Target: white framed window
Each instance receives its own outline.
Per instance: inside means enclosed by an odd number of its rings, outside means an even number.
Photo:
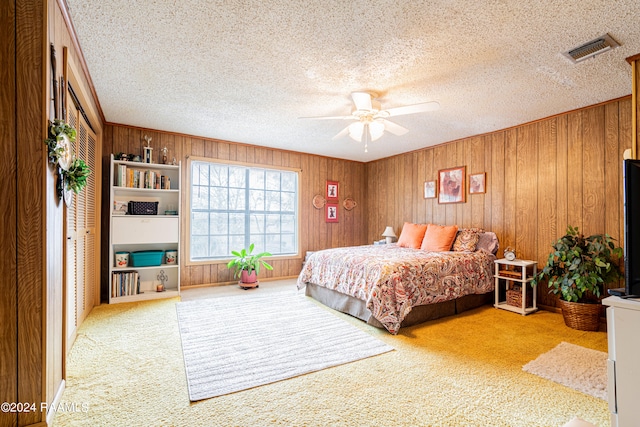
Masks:
[[[284,170],[204,160],[190,160],[189,216],[189,257],[191,262],[226,259],[231,258],[231,251],[249,247],[251,243],[255,244],[254,254],[266,251],[274,255],[295,255],[298,251],[298,171]]]

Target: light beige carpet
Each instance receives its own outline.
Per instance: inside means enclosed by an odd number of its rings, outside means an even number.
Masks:
[[[175,305],[178,299],[97,306],[78,330],[78,337],[67,359],[67,387],[61,402],[87,403],[87,412],[57,412],[54,426],[421,426],[560,427],[576,416],[602,427],[610,426],[607,402],[522,371],[522,366],[564,341],[601,351],[607,350],[606,332],[579,332],[566,327],[560,314],[541,311],[525,316],[487,306],[455,316],[404,329],[395,336],[345,315],[334,314],[393,347],[395,351],[251,389],[193,403],[189,401]],[[254,291],[236,291],[242,295],[261,295],[262,285]],[[290,292],[297,293],[294,284]]]
[[[523,366],[523,370],[601,399],[607,400],[607,353],[579,346],[565,342],[561,342],[556,347]]]
[[[180,302],[176,306],[190,400],[196,401],[248,389],[388,352],[394,349],[390,346],[309,301],[304,295],[290,292],[268,293],[252,293],[244,295]]]

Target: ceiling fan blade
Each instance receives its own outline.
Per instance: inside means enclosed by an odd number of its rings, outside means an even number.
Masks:
[[[356,110],[363,110],[365,111],[372,110],[372,97],[370,93],[364,92],[352,92],[351,95],[356,108]]]
[[[352,120],[356,119],[354,116],[350,115],[348,116],[327,116],[307,117],[297,117],[300,119],[304,119],[325,120],[332,120],[336,119],[341,120],[347,120],[351,119]]]
[[[345,136],[348,135],[349,131],[349,126],[346,127],[333,137],[332,136],[332,140],[335,140]]]
[[[406,134],[409,130],[395,123],[388,120],[381,119],[385,126],[385,131],[388,131],[393,134],[399,136]]]
[[[440,108],[440,104],[435,101],[431,101],[433,102],[428,102],[410,105],[392,108],[385,110],[388,114],[389,117],[394,116],[404,115],[438,110]]]

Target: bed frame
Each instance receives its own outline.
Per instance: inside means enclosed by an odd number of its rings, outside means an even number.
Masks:
[[[405,317],[401,324],[401,328],[448,316],[454,315],[480,306],[492,303],[494,296],[494,291],[483,294],[479,294],[469,295],[453,300],[432,304],[413,307],[412,311]],[[323,287],[310,283],[306,283],[305,294],[327,306],[338,311],[351,315],[377,328],[385,328],[378,320],[373,317],[371,312],[366,307],[366,302],[345,294]]]

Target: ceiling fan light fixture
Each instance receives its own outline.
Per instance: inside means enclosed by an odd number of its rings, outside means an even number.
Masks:
[[[379,94],[373,92],[359,91],[350,93],[354,104],[350,116],[302,117],[310,119],[325,119],[354,120],[353,123],[345,127],[331,139],[335,140],[347,135],[354,140],[360,142],[364,141],[365,148],[365,152],[367,152],[368,143],[379,139],[387,131],[392,134],[397,136],[401,136],[407,133],[409,130],[387,119],[389,117],[433,111],[437,110],[440,106],[438,102],[434,101],[410,105],[401,106],[383,110],[379,101],[375,99]]]
[[[364,123],[360,121],[353,123],[349,125],[348,130],[349,128],[349,136],[356,141],[361,142],[364,130]]]
[[[372,121],[369,125],[369,129],[371,137],[371,141],[374,141],[378,139],[383,135],[385,128],[385,127],[384,123],[376,121]]]
[[[348,126],[348,132],[350,137],[356,141],[361,142],[364,138],[364,133],[368,130],[370,137],[369,141],[374,141],[382,137],[384,133],[385,127],[384,123],[377,121],[370,121],[364,120],[362,121],[355,122]]]

